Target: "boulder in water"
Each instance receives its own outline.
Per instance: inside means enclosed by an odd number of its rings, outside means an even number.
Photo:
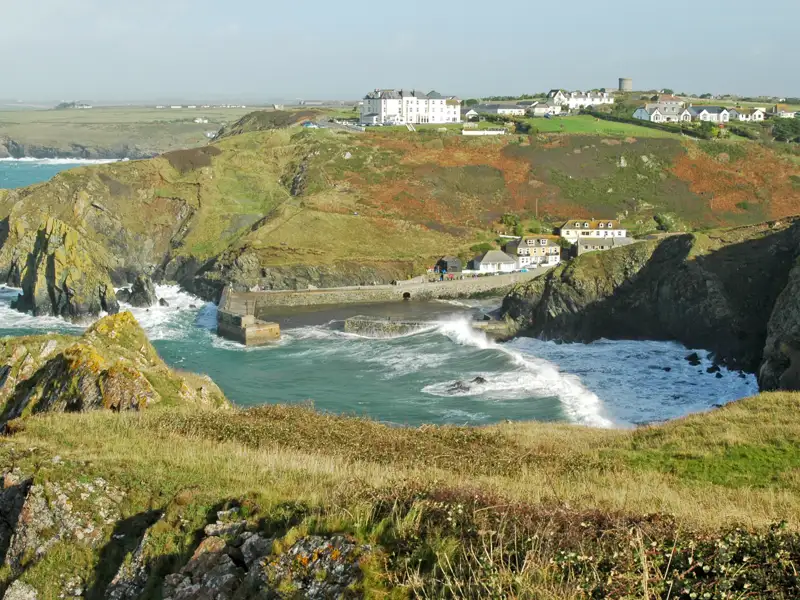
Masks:
[[[138,275],[135,280],[132,286],[129,302],[132,306],[145,308],[150,307],[156,304],[158,300],[152,280],[147,275]]]
[[[160,298],[158,301],[159,306],[164,307],[168,307],[170,306],[169,302],[165,299],[164,298]]]
[[[130,288],[123,288],[116,292],[117,301],[121,302],[129,302],[131,294]]]
[[[694,352],[686,356],[685,359],[686,360],[693,366],[697,366],[701,364],[701,361],[699,356],[698,353]]]
[[[471,381],[471,383],[480,384],[485,384],[488,382],[487,381],[484,377],[478,376]]]
[[[455,392],[469,391],[471,389],[469,385],[462,381],[455,381],[450,387],[448,391]]]

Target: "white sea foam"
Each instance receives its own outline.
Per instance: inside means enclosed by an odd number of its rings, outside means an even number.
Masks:
[[[47,165],[80,165],[107,164],[126,161],[129,159],[92,159],[70,158],[42,158],[25,157],[21,158],[0,158],[0,162],[36,164]]]
[[[80,332],[85,328],[85,324],[73,323],[59,317],[46,316],[36,317],[27,313],[22,313],[10,307],[11,302],[15,300],[22,291],[21,289],[0,285],[0,329],[11,330],[37,330],[43,332],[52,332],[68,330]]]
[[[453,389],[453,381],[435,383],[423,388],[423,392],[437,396],[481,396],[491,399],[500,400],[535,396],[542,397],[555,396],[560,400],[564,413],[573,422],[596,427],[612,427],[616,424],[605,416],[603,404],[599,397],[582,384],[577,376],[564,373],[554,364],[542,359],[527,357],[515,350],[490,340],[484,333],[475,330],[466,319],[442,322],[438,330],[457,344],[506,354],[514,368],[504,373],[474,373],[470,378],[480,375],[488,380],[483,384],[470,384],[470,390]]]
[[[126,303],[120,303],[121,309],[131,311],[139,323],[147,333],[151,340],[173,340],[182,339],[188,336],[191,329],[196,325],[207,329],[216,328],[216,307],[212,304],[181,290],[178,285],[156,285],[155,291],[158,298],[166,300],[170,306],[163,307],[157,304],[148,308],[133,307]]]

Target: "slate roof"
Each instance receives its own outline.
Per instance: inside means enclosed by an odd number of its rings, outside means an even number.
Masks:
[[[727,111],[727,109],[723,107],[717,106],[692,106],[687,109],[694,115],[698,115],[705,110],[710,114],[720,114],[724,111]]]
[[[678,116],[683,113],[685,109],[681,105],[677,105],[658,103],[645,104],[645,110],[651,114],[657,109],[662,115],[673,116]]]
[[[604,225],[603,229],[607,230],[610,229],[621,229],[619,221],[612,219],[605,219],[601,220],[595,219],[572,219],[562,224],[561,229],[570,229],[593,230],[601,229],[599,224],[603,223]],[[588,223],[590,227],[583,227],[584,223]],[[607,225],[611,223],[610,227]]]
[[[480,259],[480,263],[493,263],[512,264],[516,264],[516,260],[507,254],[501,251],[497,250],[492,250],[485,253]]]

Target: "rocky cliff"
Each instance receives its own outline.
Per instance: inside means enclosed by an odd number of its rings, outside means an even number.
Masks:
[[[13,284],[18,277],[23,291],[14,305],[17,309],[37,315],[55,315],[71,318],[97,315],[102,311],[113,314],[119,310],[103,249],[81,236],[79,232],[59,220],[50,218],[40,227],[33,238],[33,245],[24,260],[17,254],[14,264],[8,270],[8,281]],[[12,250],[17,253],[25,247],[18,245]]]
[[[41,412],[78,412],[100,409],[119,411],[140,410],[157,403],[182,404],[198,407],[218,407],[228,405],[222,393],[210,379],[188,375],[177,375],[162,361],[130,312],[101,318],[79,338],[55,335],[18,338],[8,338],[0,344],[0,427],[5,427],[23,417]]]
[[[602,253],[589,253],[512,292],[504,301],[503,312],[517,323],[522,334],[569,341],[588,342],[601,338],[676,340],[688,346],[709,349],[720,364],[759,374],[762,389],[797,388],[796,362],[791,366],[798,348],[800,325],[797,297],[799,272],[795,263],[800,255],[800,221],[789,220],[716,232],[672,236],[662,240],[648,241]]]

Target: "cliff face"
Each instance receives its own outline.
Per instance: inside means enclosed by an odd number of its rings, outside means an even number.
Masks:
[[[504,301],[504,313],[516,321],[523,334],[570,341],[588,342],[599,338],[676,340],[689,346],[705,348],[713,352],[718,363],[756,373],[763,361],[761,384],[764,389],[797,388],[791,376],[784,376],[794,354],[800,328],[800,312],[796,298],[800,277],[794,264],[800,252],[800,222],[795,221],[740,228],[716,233],[673,236],[660,241],[649,241],[602,253],[587,254],[512,292]]]
[[[99,314],[102,310],[115,315],[119,307],[103,256],[104,252],[93,244],[81,238],[79,233],[62,222],[55,219],[48,219],[37,231],[33,247],[27,256],[18,274],[23,291],[14,306],[21,311],[29,311],[36,315],[56,315],[73,318]]]

